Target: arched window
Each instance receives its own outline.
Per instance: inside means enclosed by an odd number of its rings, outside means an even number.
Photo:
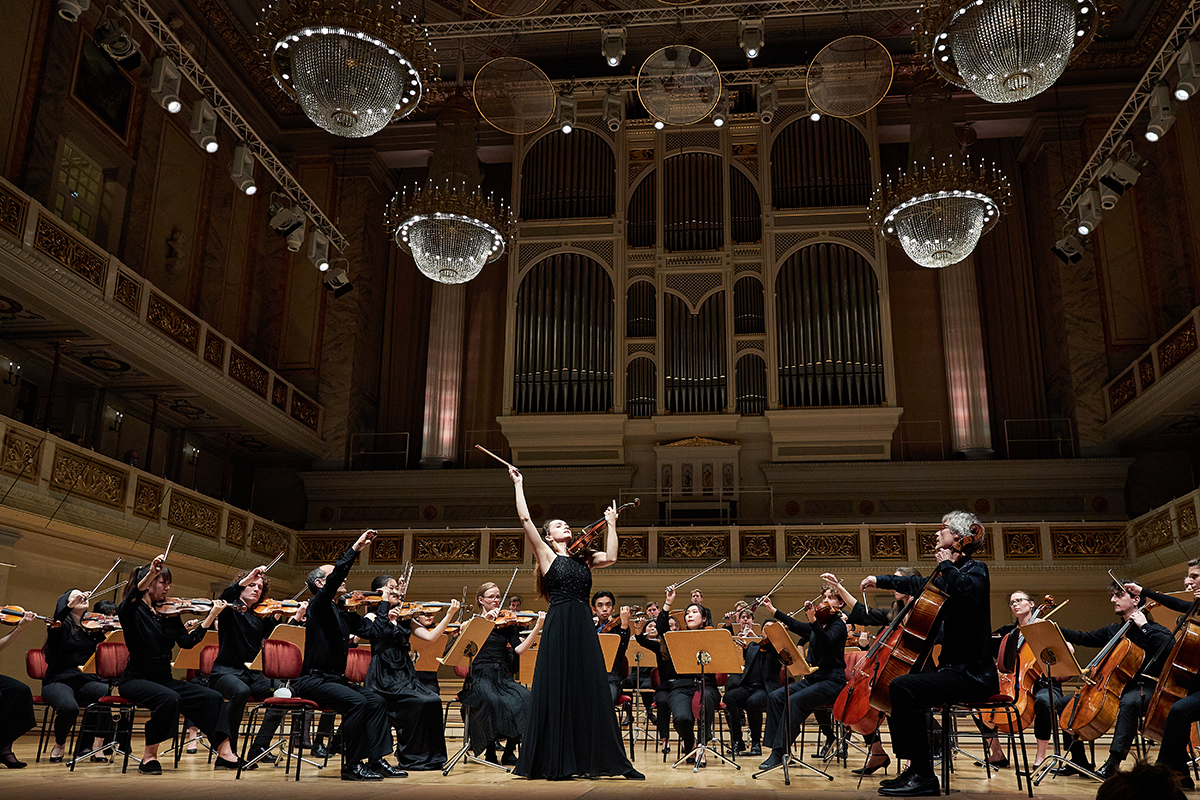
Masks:
[[[784,128],[771,147],[772,203],[776,209],[855,206],[866,206],[869,202],[871,187],[870,159],[866,140],[850,122],[826,116],[817,123],[803,117]]]
[[[601,217],[611,217],[615,212],[615,157],[609,145],[595,133],[580,129],[569,135],[556,131],[538,140],[527,153],[523,166],[521,182],[521,217],[526,220]]]
[[[760,334],[765,333],[765,308],[763,286],[757,278],[747,276],[737,280],[734,286],[734,334]]]

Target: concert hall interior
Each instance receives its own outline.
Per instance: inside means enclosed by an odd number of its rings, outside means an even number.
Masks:
[[[832,572],[869,608],[888,609],[892,591],[858,589],[861,579],[911,566],[930,577],[943,515],[961,508],[983,523],[975,556],[990,576],[990,630],[1014,622],[1011,593],[1053,598],[1063,628],[1095,630],[1114,621],[1113,579],[1177,593],[1200,550],[1200,107],[1196,100],[1199,0],[975,0],[853,0],[424,0],[384,11],[363,0],[25,0],[0,9],[0,602],[49,617],[65,591],[116,584],[169,548],[172,596],[215,599],[242,572],[271,562],[269,598],[307,600],[309,571],[336,562],[366,528],[380,531],[349,571],[348,589],[367,591],[376,576],[412,573],[405,600],[463,603],[469,616],[486,581],[534,612],[545,609],[505,463],[519,468],[535,525],[562,518],[576,533],[619,505],[617,562],[592,580],[638,614],[672,586],[717,563],[679,592],[697,588],[716,618],[770,591],[781,611],[802,608]],[[652,787],[766,793],[783,785],[712,761],[700,774],[664,763],[641,703],[635,703],[636,762]],[[126,791],[112,766],[35,763],[39,725],[12,748],[31,768],[0,777],[25,792]],[[464,783],[498,793],[638,792],[628,784],[539,784],[468,763],[408,778],[431,797]],[[41,689],[25,662],[45,633],[35,621],[0,652],[0,673]],[[1011,768],[990,776],[958,754],[954,790],[1016,792]],[[201,749],[160,780],[200,797],[215,780]],[[793,781],[815,795],[854,788],[863,754],[852,748],[834,783],[793,769]],[[1032,56],[1002,31],[1019,23],[1066,44]],[[1092,797],[1094,781],[1055,776],[1034,793]],[[263,793],[290,791],[280,767],[244,775]],[[985,752],[969,720],[958,726],[963,751]],[[462,679],[441,666],[441,699],[453,699]],[[465,734],[452,709],[446,739],[452,755]],[[305,791],[338,780],[305,765]],[[1098,650],[1081,644],[1075,658],[1085,667]],[[1150,612],[1170,631],[1177,612]],[[822,741],[810,724],[806,759]],[[997,24],[993,7],[1019,17]]]

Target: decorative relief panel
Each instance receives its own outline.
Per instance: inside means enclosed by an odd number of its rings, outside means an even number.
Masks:
[[[870,560],[900,560],[904,561],[908,559],[906,533],[904,529],[869,529]]]
[[[134,515],[146,519],[157,519],[161,512],[161,505],[163,498],[163,485],[146,479],[139,475],[136,484],[133,511]]]
[[[319,407],[298,392],[292,391],[291,416],[314,431],[318,431],[319,417]]]
[[[1181,540],[1197,535],[1200,530],[1197,526],[1197,518],[1195,505],[1193,501],[1188,501],[1176,506],[1177,522],[1179,529],[1179,536]]]
[[[1194,318],[1190,318],[1170,335],[1168,339],[1158,346],[1158,357],[1161,371],[1164,375],[1197,350],[1197,332]]]
[[[739,537],[739,557],[742,562],[776,562],[776,535],[772,532],[742,532]]]
[[[253,524],[251,532],[250,545],[252,551],[273,558],[282,552],[284,561],[288,559],[289,545],[289,539],[286,534],[257,520]]]
[[[1151,518],[1140,523],[1134,528],[1133,535],[1136,551],[1139,556],[1170,544],[1174,540],[1169,511],[1164,511]]]
[[[477,533],[468,535],[416,534],[414,540],[413,561],[421,563],[479,563],[481,550],[480,543],[481,536]]]
[[[334,564],[356,540],[357,536],[333,537],[318,537],[301,533],[297,538],[298,550],[297,563],[308,564]]]
[[[50,486],[76,497],[81,497],[114,509],[123,509],[128,476],[127,472],[94,462],[66,450],[56,450],[51,471]]]
[[[169,505],[168,524],[174,527],[193,532],[212,539],[218,538],[219,534],[220,507],[181,493],[172,492]]]
[[[256,394],[265,399],[268,393],[268,371],[236,348],[231,348],[229,366],[229,375],[244,385]]]
[[[796,561],[808,551],[814,560],[861,560],[858,530],[848,530],[844,531],[832,530],[833,531],[809,532],[785,531],[785,561]]]
[[[47,214],[40,214],[38,218],[34,244],[35,249],[101,289],[104,289],[108,262],[107,259],[74,238],[73,234]]]
[[[404,539],[402,535],[377,536],[368,549],[368,558],[370,564],[402,564]]]
[[[114,300],[135,314],[139,312],[142,283],[124,271],[118,271],[114,289]]]
[[[21,480],[36,485],[40,477],[41,468],[40,449],[43,439],[36,438],[32,435],[10,428],[6,433],[3,445],[3,458],[0,464],[0,470],[9,475],[17,476]]]
[[[524,534],[502,534],[492,533],[490,537],[489,552],[489,563],[522,563],[524,559]]]
[[[1038,528],[1015,528],[1005,527],[1003,531],[1005,560],[1032,559],[1042,559],[1040,531]]]
[[[200,327],[198,321],[178,309],[164,297],[151,290],[147,316],[147,322],[184,347],[194,353],[198,351]]]
[[[28,207],[28,200],[5,187],[0,184],[0,228],[8,231],[16,237],[21,237],[25,226]]]
[[[221,337],[210,330],[206,332],[204,351],[204,359],[218,369],[224,370],[225,342]]]
[[[917,529],[917,540],[918,558],[924,560],[934,560],[934,549],[937,535],[939,528]],[[985,535],[973,554],[973,558],[981,560],[990,560],[994,558],[994,551],[992,541],[992,530],[985,526]]]
[[[288,385],[278,377],[273,380],[271,399],[272,404],[278,408],[286,411],[287,405],[288,389]]]
[[[1126,550],[1126,534],[1123,528],[1100,527],[1092,528],[1052,528],[1050,529],[1052,554],[1055,558],[1119,558],[1124,557]]]
[[[649,545],[648,547],[649,536],[647,532],[628,534],[618,533],[618,561],[638,563],[648,563]]]
[[[658,541],[658,561],[704,561],[730,557],[729,534],[721,532],[707,532],[679,534],[659,532]]]
[[[1136,397],[1137,391],[1133,372],[1131,368],[1108,387],[1110,412],[1115,413],[1121,408]]]
[[[1156,378],[1152,356],[1147,355],[1138,361],[1138,372],[1140,381],[1144,390],[1155,382]]]
[[[227,521],[225,537],[225,544],[232,547],[243,548],[245,544],[247,518],[230,512],[227,517]]]

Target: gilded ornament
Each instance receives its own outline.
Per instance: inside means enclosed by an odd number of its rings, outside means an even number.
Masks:
[[[168,524],[174,527],[193,532],[206,537],[216,539],[219,533],[220,508],[214,505],[178,492],[173,492],[169,502]]]
[[[785,533],[785,558],[789,561],[796,560],[806,552],[810,552],[809,558],[835,560],[860,560],[859,533],[853,529],[848,531],[832,531],[816,533],[790,531]]]
[[[676,534],[660,533],[658,540],[658,561],[688,561],[727,558],[729,554],[729,542],[727,534]]]
[[[193,353],[197,351],[199,344],[199,322],[179,310],[166,298],[152,291],[147,312],[147,322]]]
[[[28,205],[28,199],[13,192],[6,187],[0,185],[0,228],[8,231],[19,238],[23,233]]]
[[[1130,369],[1109,386],[1109,404],[1111,413],[1115,413],[1121,408],[1136,397],[1137,391],[1133,370]]]
[[[240,548],[244,547],[245,543],[246,518],[235,514],[229,513],[227,520],[227,524],[225,538],[225,544],[229,546]]]
[[[1053,557],[1058,558],[1123,558],[1126,553],[1126,531],[1122,528],[1052,528],[1050,530]]]
[[[870,529],[869,535],[872,560],[907,560],[907,539],[904,531]]]
[[[1040,532],[1038,528],[1004,528],[1003,532],[1004,540],[1005,559],[1040,559],[1042,555]]]
[[[1153,551],[1169,544],[1173,541],[1173,532],[1169,512],[1164,511],[1137,525],[1134,531],[1134,539],[1136,552],[1140,555]]]
[[[236,348],[231,348],[229,364],[229,375],[244,385],[256,394],[263,398],[267,398],[267,384],[268,374],[267,370],[250,358],[242,353]]]
[[[139,310],[141,287],[141,283],[122,271],[118,271],[114,291],[114,300],[136,314]]]
[[[1159,345],[1158,350],[1159,363],[1161,370],[1164,375],[1197,350],[1197,340],[1196,327],[1194,318],[1189,318],[1186,322],[1174,331],[1166,341]]]
[[[51,486],[57,489],[67,491],[70,495],[87,499],[110,508],[122,509],[124,505],[125,490],[128,477],[126,473],[103,464],[88,461],[67,451],[56,451],[51,471]]]
[[[1200,530],[1197,525],[1197,516],[1194,501],[1188,501],[1176,506],[1177,521],[1179,528],[1179,535],[1180,539],[1188,538],[1197,534]]]
[[[414,561],[426,563],[478,563],[480,555],[480,535],[467,536],[417,535],[414,544]]]

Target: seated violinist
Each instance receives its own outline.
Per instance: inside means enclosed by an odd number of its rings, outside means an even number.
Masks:
[[[97,643],[104,641],[105,633],[100,625],[85,624],[89,593],[73,588],[59,597],[53,617],[62,625],[48,628],[46,641],[42,649],[48,666],[42,681],[42,695],[48,704],[55,709],[54,744],[49,757],[51,763],[63,762],[66,740],[76,722],[80,708],[85,708],[109,693],[108,683],[94,674],[83,673],[80,668],[94,655]],[[90,741],[79,740],[76,747],[76,757],[103,747],[102,737],[98,736]],[[108,713],[96,715],[86,726],[93,730],[110,728]],[[92,761],[108,761],[103,755],[92,755]]]
[[[763,711],[767,708],[769,695],[781,688],[780,675],[782,666],[777,652],[767,639],[745,641],[743,672],[728,679],[724,696],[727,720],[732,739],[731,746],[735,753],[746,753],[751,756],[761,756],[762,750]],[[739,613],[738,625],[734,631],[735,636],[753,636],[753,613],[745,603]],[[743,733],[743,718],[749,724],[751,744],[747,751]]]
[[[30,688],[23,682],[0,674],[0,764],[9,769],[22,769],[28,764],[17,759],[11,746],[24,734],[36,726],[36,721]],[[14,621],[15,628],[6,635],[0,638],[0,651],[4,650],[21,631],[37,618],[35,612],[25,612]]]
[[[597,631],[603,633],[612,633],[620,636],[620,641],[608,678],[611,700],[615,704],[621,693],[621,683],[624,678],[622,665],[628,646],[631,632],[630,621],[632,613],[628,606],[621,607],[618,618],[614,619],[615,599],[614,595],[605,589],[595,593],[592,598],[592,608],[598,620]],[[609,628],[619,623],[619,627]]]

